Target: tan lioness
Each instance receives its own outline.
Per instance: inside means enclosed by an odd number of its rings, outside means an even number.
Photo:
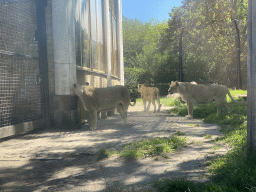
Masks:
[[[143,84],[138,84],[138,92],[140,92],[142,100],[143,100],[144,110],[145,111],[149,111],[150,106],[151,102],[154,107],[154,112],[156,112],[156,107],[155,100],[156,100],[158,104],[158,108],[157,111],[159,112],[161,107],[159,95],[159,89],[155,87],[147,87]],[[146,101],[148,101],[148,105],[146,108]]]
[[[234,99],[231,95],[227,87],[223,85],[209,84],[195,84],[188,82],[180,82],[174,81],[176,82],[171,82],[170,89],[169,87],[168,92],[171,94],[175,93],[179,93],[182,100],[187,103],[187,105],[188,115],[185,117],[192,118],[193,116],[193,108],[194,102],[205,104],[213,102],[215,102],[217,107],[217,112],[220,114],[223,106],[229,111],[227,112],[231,112],[231,108],[228,105],[226,97],[227,93],[231,99],[235,102],[240,104],[245,102],[239,102],[235,100]]]
[[[99,112],[112,110],[116,108],[121,116],[123,121],[123,126],[126,122],[127,114],[127,112],[129,105],[134,106],[137,100],[133,99],[134,104],[130,104],[130,93],[127,87],[119,85],[111,87],[103,88],[96,88],[91,86],[74,84],[74,88],[75,94],[79,97],[82,102],[85,109],[89,111],[91,118],[91,124],[90,126],[91,130],[96,129],[97,127],[97,116]]]

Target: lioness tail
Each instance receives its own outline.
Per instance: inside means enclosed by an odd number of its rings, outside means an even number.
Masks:
[[[133,104],[130,103],[130,106],[135,106],[136,102],[136,99],[131,99],[131,102],[133,102]]]
[[[235,100],[231,95],[230,91],[228,89],[228,94],[231,99],[235,102],[241,104],[245,103],[245,101],[241,102]]]

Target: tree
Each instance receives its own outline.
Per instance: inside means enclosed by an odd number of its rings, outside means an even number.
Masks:
[[[128,85],[135,93],[137,90],[137,83],[145,83],[147,84],[156,83],[156,80],[163,80],[158,77],[161,70],[161,66],[166,65],[167,60],[167,56],[159,51],[160,40],[164,29],[168,27],[167,24],[167,20],[161,23],[153,20],[145,23],[135,19],[131,19],[123,18],[124,54],[125,78],[125,84]]]
[[[235,38],[236,31],[232,21],[237,18],[239,30],[241,31],[241,61],[243,78],[246,82],[246,24],[247,4],[247,0],[184,0],[182,6],[172,9],[168,23],[168,28],[162,38],[162,51],[168,50],[169,52],[178,53],[177,49],[179,36],[182,27],[184,27],[183,44],[183,61],[185,76],[185,81],[192,81],[194,80],[199,83],[214,83],[225,84],[230,87],[235,86],[237,81],[235,59],[236,55]]]

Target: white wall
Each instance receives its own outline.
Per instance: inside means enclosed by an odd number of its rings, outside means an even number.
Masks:
[[[55,95],[69,95],[74,94],[73,89],[73,84],[76,83],[76,79],[75,46],[75,38],[74,23],[72,13],[72,1],[68,0],[52,0],[52,8],[53,30],[53,36],[54,58],[55,85]]]

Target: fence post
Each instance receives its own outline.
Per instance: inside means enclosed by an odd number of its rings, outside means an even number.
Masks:
[[[47,4],[47,0],[46,1],[42,1],[36,0],[37,23],[36,40],[38,43],[39,61],[39,65],[40,75],[37,77],[42,80],[41,89],[41,90],[42,112],[44,117],[48,120],[49,116],[49,89],[48,68],[47,51],[46,26],[45,11]]]
[[[256,9],[256,2],[253,0],[249,0],[248,3],[248,8],[247,29],[248,30],[247,37],[247,48],[248,52],[247,59],[247,155],[248,161],[254,164],[255,164],[256,140],[256,106],[256,72],[255,74],[256,68],[256,11],[252,11]]]
[[[237,80],[238,80],[237,83],[237,89],[241,89],[242,87],[241,77],[240,62],[240,37],[239,30],[238,28],[236,19],[234,19],[234,23],[237,35],[236,33],[236,40],[237,56]]]

